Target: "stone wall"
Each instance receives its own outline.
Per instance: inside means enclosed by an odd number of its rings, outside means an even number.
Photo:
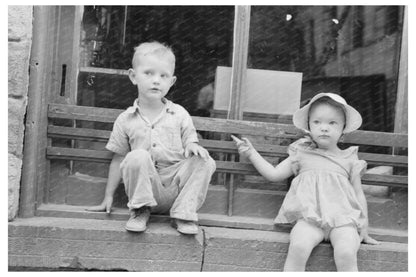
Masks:
[[[32,40],[32,30],[33,10],[33,6],[8,6],[8,220],[11,221],[16,217],[18,211],[21,174],[23,152],[24,120],[26,112],[29,80],[29,59]]]

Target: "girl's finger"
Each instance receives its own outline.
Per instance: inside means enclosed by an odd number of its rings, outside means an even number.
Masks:
[[[231,135],[231,137],[234,141],[234,142],[238,143],[237,144],[242,142],[240,139],[233,135]]]

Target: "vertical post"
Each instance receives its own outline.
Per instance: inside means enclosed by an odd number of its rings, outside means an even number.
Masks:
[[[404,6],[403,24],[399,63],[398,78],[397,95],[395,108],[394,127],[394,133],[408,133],[408,67],[408,6]],[[393,155],[399,155],[402,150],[397,147],[393,147],[392,152]],[[394,174],[400,174],[400,168],[393,167]],[[389,186],[389,195],[392,191],[392,188]]]
[[[408,98],[408,7],[404,5],[404,10],[403,27],[401,44],[399,64],[397,96],[395,111],[395,115],[394,130],[395,133],[408,133],[408,104],[407,106]]]
[[[243,120],[243,102],[246,89],[246,77],[248,53],[250,18],[250,6],[236,6],[235,11],[234,31],[232,68],[231,79],[230,100],[227,119],[234,119]],[[230,174],[228,192],[228,216],[232,216],[234,193],[234,184],[235,178],[234,174]],[[235,155],[231,155],[231,161],[235,160]]]
[[[39,142],[45,138],[46,117],[42,116],[45,112],[44,101],[47,73],[49,63],[48,58],[50,53],[48,31],[48,23],[50,7],[46,6],[34,6],[34,11],[33,36],[31,54],[29,66],[30,70],[28,94],[28,105],[25,126],[25,130],[22,173],[21,190],[19,206],[19,215],[22,217],[33,217],[35,214],[37,190],[39,174],[43,173],[38,171],[43,165],[41,160],[45,160],[45,154],[41,150],[42,146]]]
[[[236,6],[235,13],[233,53],[232,68],[231,79],[230,100],[227,118],[230,119],[243,119],[243,108],[242,104],[246,88],[246,75],[248,51],[250,18],[250,6]]]

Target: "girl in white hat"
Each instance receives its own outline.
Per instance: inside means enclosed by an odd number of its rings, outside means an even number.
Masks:
[[[357,158],[358,146],[353,146],[341,151],[337,144],[342,135],[355,130],[361,126],[362,119],[358,111],[346,103],[344,99],[337,94],[329,93],[318,93],[307,105],[295,112],[293,120],[295,126],[307,132],[310,137],[303,138],[291,144],[288,149],[289,157],[274,167],[257,152],[247,138],[238,139],[234,137],[240,155],[249,159],[260,173],[269,181],[281,181],[295,175],[274,223],[295,223],[291,231],[289,248],[287,257],[284,267],[284,271],[304,271],[308,259],[314,247],[324,240],[330,242],[334,249],[334,259],[338,271],[358,271],[357,262],[357,254],[361,241],[370,244],[379,244],[368,235],[368,224],[367,203],[361,185],[361,177],[366,169],[366,162]]]

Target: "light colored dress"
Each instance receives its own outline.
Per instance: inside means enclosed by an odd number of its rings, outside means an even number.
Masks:
[[[348,225],[353,225],[360,229],[363,225],[365,218],[353,187],[351,181],[356,175],[362,176],[366,169],[367,164],[364,160],[359,160],[357,154],[358,150],[358,146],[353,146],[346,149],[336,156],[327,153],[323,150],[316,147],[310,138],[302,138],[291,144],[288,149],[289,156],[292,161],[292,170],[296,176],[293,180],[277,216],[274,223],[291,223],[295,222],[299,219],[303,219],[316,225],[327,231],[339,226]]]

